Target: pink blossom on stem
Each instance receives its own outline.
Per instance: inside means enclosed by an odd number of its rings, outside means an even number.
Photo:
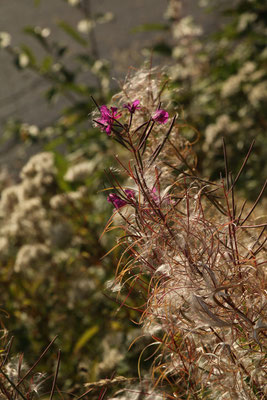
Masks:
[[[156,122],[158,122],[160,124],[165,124],[167,121],[169,117],[169,116],[168,112],[162,109],[159,109],[153,114],[152,119],[153,120]]]
[[[115,120],[120,118],[121,116],[122,115],[117,112],[117,108],[115,107],[111,107],[110,109],[105,105],[100,106],[101,118],[97,119],[96,122],[98,122],[101,126],[101,130],[106,132],[109,136],[110,135],[112,130],[112,126]]]
[[[140,101],[139,100],[135,100],[131,105],[131,103],[125,104],[124,103],[123,108],[127,108],[132,115],[136,110],[141,108],[139,104],[140,104]]]
[[[107,201],[113,204],[116,209],[118,209],[122,207],[127,204],[127,201],[123,199],[118,195],[114,193],[108,194]],[[130,189],[126,189],[124,192],[126,195],[128,199],[130,199],[134,198],[135,194],[134,190]]]
[[[116,194],[114,193],[108,194],[107,201],[113,204],[116,209],[118,209],[122,207],[127,204],[126,201],[121,198]]]
[[[135,194],[135,191],[131,189],[126,189],[125,192],[126,195],[129,199],[134,198]]]

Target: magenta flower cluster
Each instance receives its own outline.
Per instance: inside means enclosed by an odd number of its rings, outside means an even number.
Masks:
[[[102,105],[99,109],[101,114],[100,118],[95,121],[101,126],[101,130],[106,132],[109,136],[111,134],[113,127],[114,122],[119,119],[122,115],[116,107],[110,107],[110,110],[106,105]],[[151,119],[156,122],[160,124],[164,124],[168,121],[169,116],[168,112],[162,109],[158,109],[153,115]],[[139,99],[138,99],[131,103],[123,104],[123,108],[125,108],[133,115],[135,111],[141,108]]]
[[[108,108],[105,104],[98,108],[102,116],[99,119],[95,120],[101,127],[101,130],[106,132],[108,136],[111,135],[112,131],[117,134],[119,133],[114,128],[114,124],[122,115],[116,107],[112,107]],[[107,198],[107,201],[113,204],[113,205],[117,210],[129,203],[129,201],[135,197],[135,192],[131,189],[125,189],[121,195],[114,193],[110,193]],[[168,112],[162,109],[158,109],[152,116],[148,124],[153,120],[153,123],[164,124],[168,121],[169,116]],[[131,116],[131,120],[133,115],[137,110],[141,109],[140,101],[137,99],[131,103],[124,104],[123,108],[127,109]],[[155,187],[151,191],[151,196],[155,203],[159,205],[160,199],[157,193]],[[124,126],[118,121],[117,126],[124,128]]]
[[[109,109],[106,105],[102,105],[100,108],[101,118],[100,118],[97,120],[96,120],[101,126],[101,130],[106,131],[107,134],[110,135],[112,130],[112,126],[115,120],[119,119],[121,116],[121,114],[117,113],[117,109],[116,107],[112,107]]]

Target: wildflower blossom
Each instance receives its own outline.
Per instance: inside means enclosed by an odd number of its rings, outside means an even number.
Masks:
[[[123,108],[127,108],[132,115],[136,110],[141,108],[139,104],[140,104],[140,101],[139,100],[135,100],[132,104],[128,103],[129,104],[125,104],[124,103]]]
[[[107,197],[107,201],[113,204],[116,209],[118,209],[122,207],[127,204],[127,201],[121,198],[121,197],[114,193],[112,193]],[[131,189],[127,189],[126,188],[125,193],[128,199],[130,199],[134,198],[134,191]]]
[[[112,107],[109,109],[106,105],[102,105],[100,108],[101,116],[102,117],[95,121],[101,125],[102,125],[101,130],[106,132],[109,136],[111,134],[112,128],[113,123],[115,120],[120,118],[121,114],[117,113],[117,109],[116,107]]]
[[[109,202],[113,204],[116,209],[118,209],[122,207],[127,204],[125,200],[121,199],[119,196],[114,193],[112,193],[108,195],[107,200]]]
[[[64,179],[69,182],[82,181],[88,178],[92,173],[96,165],[93,159],[89,161],[83,161],[69,168],[64,176]]]
[[[134,190],[130,189],[126,189],[125,192],[126,195],[129,199],[134,198],[135,194]]]
[[[152,119],[160,124],[165,124],[167,121],[169,117],[169,116],[168,112],[162,109],[159,109],[153,114]]]

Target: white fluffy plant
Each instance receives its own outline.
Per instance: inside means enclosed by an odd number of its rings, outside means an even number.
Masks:
[[[86,189],[82,184],[88,174],[88,170],[86,162],[82,162],[82,176],[78,167],[73,165],[66,173],[66,181],[71,174],[71,181],[77,180],[73,174],[72,170],[79,172],[79,186],[76,192],[63,192],[59,189],[56,181],[56,177],[58,173],[55,163],[54,154],[49,152],[45,152],[32,156],[20,172],[20,182],[14,185],[8,185],[1,191],[0,205],[1,227],[0,231],[1,255],[2,259],[8,259],[17,250],[14,267],[16,272],[24,270],[29,272],[37,263],[39,268],[41,262],[43,266],[50,264],[54,253],[58,250],[62,250],[62,243],[69,244],[73,235],[70,225],[64,216],[65,210],[68,206],[73,207],[86,196]],[[91,166],[89,170],[92,172]]]
[[[225,160],[224,176],[217,183],[208,181],[198,175],[190,143],[182,136],[184,126],[176,117],[170,118],[168,112],[162,107],[161,98],[164,81],[158,72],[152,71],[142,71],[127,79],[120,95],[114,97],[110,108],[106,106],[98,106],[100,117],[94,121],[107,135],[120,142],[128,156],[123,156],[122,161],[117,157],[122,173],[128,177],[127,184],[122,187],[111,170],[113,188],[107,199],[115,208],[105,231],[113,230],[117,226],[121,233],[117,241],[122,249],[116,281],[122,283],[119,287],[129,291],[126,297],[130,296],[133,289],[141,294],[143,301],[139,311],[143,311],[139,322],[143,325],[144,335],[152,335],[155,348],[151,378],[161,390],[165,397],[171,399],[264,399],[267,394],[265,383],[266,365],[264,347],[266,343],[266,294],[265,290],[266,268],[266,222],[255,214],[267,183],[260,189],[255,203],[249,206],[237,198],[235,188],[252,151],[251,147],[240,170],[234,176],[229,172],[226,144],[222,149]],[[120,99],[119,108],[114,99]],[[113,218],[119,214],[121,219]]]

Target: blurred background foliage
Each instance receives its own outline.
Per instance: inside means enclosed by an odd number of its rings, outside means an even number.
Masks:
[[[116,374],[136,377],[138,355],[149,339],[143,339],[127,353],[131,341],[140,334],[139,327],[130,321],[138,321],[138,312],[126,307],[119,306],[127,292],[120,298],[104,285],[114,277],[119,255],[115,251],[104,258],[105,253],[115,244],[113,235],[98,240],[113,209],[106,201],[106,192],[101,189],[110,186],[105,172],[114,164],[113,154],[119,151],[114,143],[110,142],[105,134],[88,125],[89,115],[95,108],[91,95],[100,104],[107,104],[117,89],[112,85],[109,62],[100,58],[96,42],[95,27],[114,18],[111,12],[95,15],[91,13],[89,0],[65,0],[66,6],[81,14],[79,25],[75,27],[62,20],[57,24],[66,36],[66,44],[57,42],[48,28],[27,25],[24,32],[36,40],[44,53],[39,60],[31,46],[13,45],[8,32],[0,32],[0,45],[10,56],[15,66],[20,70],[29,69],[50,83],[45,93],[46,101],[53,104],[64,97],[64,105],[60,117],[47,126],[32,125],[15,119],[8,121],[1,137],[1,142],[15,140],[28,148],[36,145],[39,153],[31,158],[17,176],[2,168],[0,209],[1,219],[0,241],[1,257],[1,305],[9,315],[7,319],[3,314],[2,323],[15,338],[12,353],[23,352],[30,366],[55,335],[59,336],[57,345],[63,350],[59,385],[62,390],[82,393],[80,384]],[[266,28],[267,8],[262,0],[238,0],[234,2],[201,0],[199,5],[209,13],[208,19],[217,18],[219,27],[207,33],[205,27],[197,25],[192,17],[183,13],[183,1],[170,0],[164,24],[148,24],[136,27],[135,32],[168,32],[168,40],[155,40],[146,50],[148,55],[152,53],[159,55],[169,80],[169,99],[171,107],[179,113],[180,119],[196,127],[201,135],[195,149],[198,156],[198,167],[206,177],[216,180],[224,169],[222,137],[226,139],[230,168],[235,173],[240,166],[252,140],[256,139],[254,150],[245,173],[239,183],[240,191],[249,199],[254,199],[260,190],[267,173],[266,98],[267,87],[266,72]],[[142,307],[142,292],[127,299],[127,304],[133,307]],[[49,373],[53,368],[55,357],[40,362],[40,369]],[[80,51],[70,51],[73,42],[80,44]],[[86,73],[91,79],[83,80]],[[144,371],[150,364],[144,363]]]
[[[182,5],[180,1],[172,0],[167,15],[170,23],[173,40],[171,48],[171,55],[175,62],[170,68],[170,72],[172,91],[172,99],[182,118],[199,130],[200,134],[200,139],[197,150],[199,160],[198,165],[199,170],[207,177],[214,180],[218,178],[224,169],[224,159],[222,149],[222,137],[224,137],[227,145],[229,167],[236,174],[254,138],[256,140],[254,150],[243,176],[239,183],[239,189],[246,198],[252,200],[256,198],[266,178],[267,172],[267,166],[265,161],[267,156],[266,114],[267,84],[266,68],[267,64],[266,31],[267,11],[266,4],[260,0],[215,1],[211,0],[200,1],[200,5],[211,15],[217,14],[217,26],[210,35],[205,30],[205,26],[196,25],[190,15],[181,19]]]

